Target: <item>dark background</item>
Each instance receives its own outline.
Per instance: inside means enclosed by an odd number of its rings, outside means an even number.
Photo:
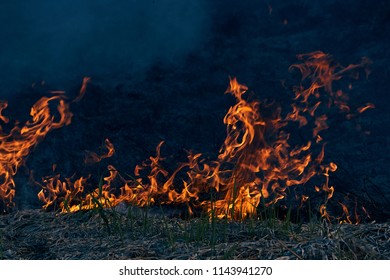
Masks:
[[[239,82],[247,84],[256,98],[277,100],[283,107],[291,103],[293,85],[300,84],[299,75],[288,72],[288,67],[297,61],[296,54],[321,50],[332,55],[342,64],[359,63],[362,57],[369,57],[373,62],[370,76],[354,82],[350,102],[356,105],[372,102],[377,108],[366,112],[353,123],[330,118],[326,159],[337,163],[339,169],[331,178],[339,196],[357,197],[370,211],[374,219],[385,219],[389,217],[390,184],[389,112],[388,108],[390,43],[390,1],[337,0],[321,1],[263,1],[259,0],[193,1],[170,0],[140,1],[133,0],[110,1],[106,0],[56,1],[43,0],[39,1],[0,1],[0,98],[9,100],[10,106],[4,113],[14,119],[28,119],[29,107],[50,90],[65,90],[69,96],[77,96],[83,76],[91,77],[92,81],[83,100],[71,108],[74,115],[71,125],[52,132],[31,154],[17,176],[17,208],[36,208],[40,205],[36,197],[39,187],[28,185],[28,173],[33,169],[35,179],[52,174],[51,167],[56,162],[59,171],[66,176],[97,171],[83,163],[85,150],[97,151],[106,137],[116,146],[117,154],[102,164],[110,163],[131,173],[135,165],[152,155],[157,144],[162,140],[166,141],[163,151],[174,168],[176,163],[185,157],[184,149],[200,152],[213,160],[226,136],[222,118],[235,99],[223,94],[228,84],[228,76],[237,76]]]

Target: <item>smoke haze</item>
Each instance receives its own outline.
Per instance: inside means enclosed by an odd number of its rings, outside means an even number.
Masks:
[[[5,99],[15,90],[20,90],[20,86],[43,80],[60,87],[70,81],[79,80],[85,76],[101,79],[107,76],[128,77],[135,73],[139,75],[147,67],[156,62],[176,63],[186,54],[200,46],[207,31],[209,19],[206,6],[207,1],[158,0],[160,1],[122,0],[113,1],[105,0],[84,0],[72,1],[64,0],[16,1],[7,0],[0,3],[0,74],[1,98]]]

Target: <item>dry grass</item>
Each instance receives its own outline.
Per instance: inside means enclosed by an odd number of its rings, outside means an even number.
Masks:
[[[101,212],[93,211],[62,215],[51,212],[43,212],[39,210],[19,211],[6,215],[0,216],[0,258],[5,259],[390,259],[390,228],[388,223],[380,224],[375,223],[355,225],[334,225],[318,222],[300,225],[274,220],[260,221],[252,219],[241,223],[223,220],[209,221],[208,217],[185,220],[154,213],[148,210],[130,209],[127,213],[105,209],[103,220]]]

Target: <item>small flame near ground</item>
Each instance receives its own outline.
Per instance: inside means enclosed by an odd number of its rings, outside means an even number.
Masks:
[[[328,201],[333,197],[335,189],[329,182],[329,175],[337,170],[337,165],[333,162],[325,162],[325,144],[322,133],[328,128],[328,113],[336,110],[350,118],[376,106],[370,103],[353,110],[348,104],[349,96],[341,90],[333,90],[333,83],[346,75],[357,78],[358,69],[367,67],[371,62],[364,57],[360,63],[344,67],[334,61],[330,55],[318,51],[313,53],[298,55],[300,62],[291,66],[291,70],[298,69],[302,76],[301,85],[294,87],[294,96],[290,111],[283,116],[281,106],[258,101],[249,101],[245,97],[248,87],[238,82],[236,78],[230,78],[230,83],[225,93],[233,95],[237,102],[228,111],[223,120],[226,127],[226,137],[215,160],[204,159],[201,153],[188,152],[186,162],[179,164],[173,172],[168,172],[164,167],[164,158],[161,152],[163,141],[156,148],[156,154],[137,166],[132,175],[120,172],[112,165],[107,165],[107,175],[101,178],[98,186],[94,187],[89,183],[90,176],[78,178],[61,178],[60,174],[43,178],[38,198],[43,202],[43,209],[59,208],[64,213],[92,209],[99,207],[114,207],[122,203],[143,207],[155,204],[185,205],[191,215],[198,209],[219,218],[236,219],[240,220],[257,215],[259,206],[268,207],[287,200],[294,194],[299,208],[309,202],[313,191],[323,195],[322,203],[318,206],[321,217],[330,221],[335,218],[327,210]],[[93,152],[87,152],[85,163],[90,164],[99,162],[112,156],[115,152],[114,145],[106,138],[105,145],[107,151],[99,155]],[[295,122],[300,129],[311,131],[309,139],[302,145],[295,145],[291,129]],[[9,181],[1,186],[1,197],[10,204],[14,193],[14,181]],[[70,113],[59,107],[59,112],[67,112],[69,116],[63,116],[60,122],[51,124],[45,131],[70,123]],[[336,218],[341,222],[353,223],[350,212],[344,204],[340,203],[344,215]],[[7,165],[1,161],[2,169],[8,169],[10,175],[15,174],[18,164]],[[85,78],[79,96],[75,101],[83,97],[89,78]],[[20,162],[38,141],[34,141],[19,158]],[[14,139],[14,134],[5,139]],[[354,222],[359,222],[357,213]],[[7,106],[1,105],[0,112]],[[7,120],[0,114],[2,121]]]

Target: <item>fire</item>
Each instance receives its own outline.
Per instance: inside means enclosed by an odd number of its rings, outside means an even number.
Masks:
[[[371,103],[369,103],[366,105],[358,108],[358,112],[361,113],[362,113],[367,110],[370,109],[376,108],[375,107],[375,105]]]
[[[51,130],[60,128],[65,125],[70,125],[72,114],[69,110],[69,105],[65,102],[64,98],[61,94],[50,97],[43,97],[34,104],[30,112],[31,120],[26,122],[21,128],[17,123],[9,133],[4,132],[0,125],[0,175],[1,179],[0,186],[0,197],[5,208],[13,206],[13,200],[15,193],[15,183],[13,178],[29,153],[40,141],[42,141]],[[53,102],[58,102],[57,108],[59,116],[59,120],[55,120],[55,117],[50,113],[49,105]],[[8,106],[7,102],[0,102],[0,118],[4,123],[8,123],[9,119],[2,115],[2,111]]]
[[[82,83],[82,85],[80,89],[79,94],[73,101],[73,102],[77,102],[76,103],[80,101],[84,96],[86,92],[87,86],[91,79],[90,77],[84,77]]]
[[[98,186],[94,186],[89,180],[91,175],[75,178],[62,179],[60,174],[43,178],[42,189],[38,196],[45,209],[59,209],[64,213],[92,209],[98,207],[114,207],[121,203],[144,207],[155,204],[187,205],[189,215],[193,214],[195,209],[200,209],[212,216],[230,219],[242,219],[257,215],[259,207],[266,207],[280,203],[289,203],[289,196],[295,196],[301,208],[310,200],[310,194],[314,191],[323,194],[323,201],[318,205],[320,216],[331,221],[332,215],[327,211],[328,202],[334,195],[335,187],[330,184],[329,178],[331,173],[337,171],[337,164],[325,160],[326,131],[328,127],[328,114],[337,111],[349,117],[375,107],[370,103],[354,110],[348,103],[349,97],[344,91],[333,89],[333,84],[346,75],[354,76],[357,69],[366,67],[369,61],[364,58],[361,63],[344,67],[334,61],[332,57],[322,52],[315,52],[297,56],[300,62],[291,66],[290,70],[297,69],[302,75],[301,84],[293,89],[294,94],[290,112],[283,114],[282,108],[275,103],[269,104],[246,98],[248,87],[238,82],[236,78],[231,78],[226,93],[232,95],[237,102],[229,109],[223,120],[226,127],[226,137],[222,144],[217,157],[213,160],[204,159],[201,153],[188,152],[187,161],[179,164],[171,173],[165,166],[165,159],[162,155],[163,141],[156,148],[156,153],[141,164],[136,166],[133,175],[119,172],[113,165],[107,165],[106,176],[102,177]],[[34,106],[32,112],[33,122],[20,129],[15,129],[6,139],[18,139],[17,134],[26,135],[21,142],[22,147],[28,143],[23,154],[16,158],[20,161],[28,152],[49,130],[69,123],[71,115],[66,104],[60,99],[59,111],[62,119],[56,123],[46,110],[44,105]],[[14,187],[12,177],[20,163],[18,161],[10,166],[2,163],[2,168],[6,183],[2,188],[2,197],[13,195]],[[103,161],[113,156],[116,150],[110,140],[106,139],[105,144],[106,151],[100,155],[93,152],[87,152],[85,163],[91,164]],[[302,144],[296,144],[294,130],[296,125],[308,131]],[[83,97],[89,78],[85,78],[79,95],[74,101],[78,101]],[[340,203],[344,213],[346,222],[352,222],[347,206]],[[0,120],[8,121],[1,113],[7,106],[3,104],[0,107]],[[43,118],[39,117],[42,110],[46,112]],[[50,123],[40,127],[41,122]],[[15,149],[8,148],[12,151],[13,157]]]
[[[61,213],[74,212],[81,210],[89,210],[95,208],[97,204],[106,207],[110,207],[116,204],[116,198],[110,191],[111,183],[118,175],[118,171],[116,171],[114,167],[108,165],[109,176],[104,177],[99,187],[86,195],[85,194],[85,190],[89,177],[82,177],[78,179],[71,178],[61,179],[61,174],[57,174],[53,176],[49,176],[43,179],[42,189],[38,194],[39,200],[44,203],[43,208],[46,209],[53,207],[61,209]],[[105,145],[108,152],[98,155],[93,152],[89,152],[85,161],[87,163],[95,163],[99,162],[103,159],[108,158],[114,155],[115,151],[114,147],[110,140],[106,138]]]
[[[105,141],[105,145],[107,149],[107,153],[105,153],[101,155],[97,155],[95,152],[87,151],[86,156],[84,162],[87,164],[97,163],[106,158],[112,157],[114,155],[115,151],[114,145],[111,143],[109,139],[106,139]]]

